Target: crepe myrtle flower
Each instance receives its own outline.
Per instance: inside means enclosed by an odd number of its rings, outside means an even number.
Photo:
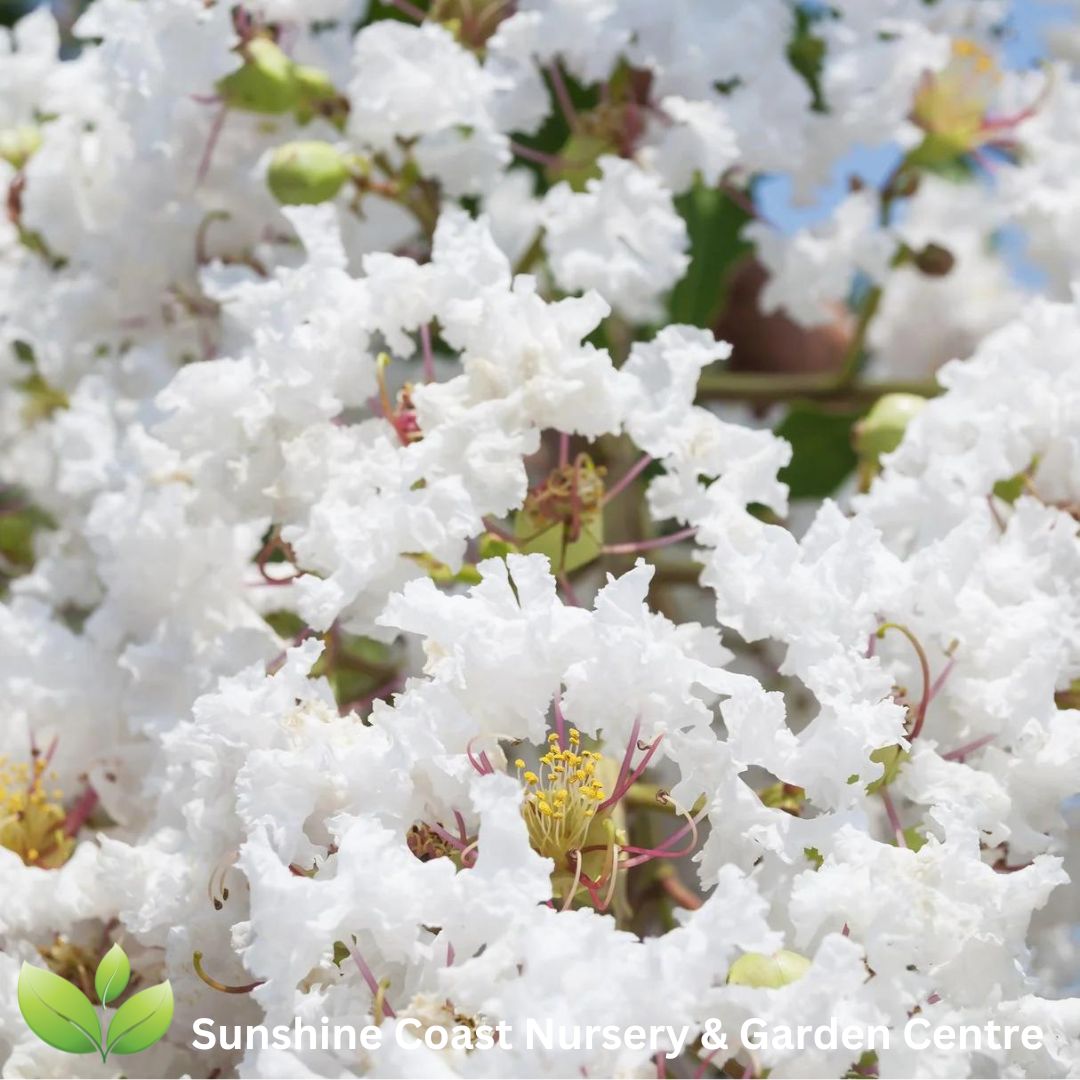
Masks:
[[[611,907],[620,878],[625,872],[656,859],[672,860],[689,855],[697,846],[697,825],[706,810],[683,814],[687,822],[654,847],[632,844],[625,826],[626,802],[662,743],[663,733],[646,743],[640,739],[641,720],[635,721],[620,763],[600,751],[584,747],[579,729],[566,726],[557,708],[557,730],[548,734],[546,747],[533,768],[520,756],[511,763],[523,790],[521,812],[533,850],[556,864],[551,877],[553,904],[566,911],[576,903],[587,903],[603,913]],[[455,811],[456,835],[440,823],[416,825],[409,833],[409,847],[422,861],[447,855],[467,869],[476,863],[479,838],[469,836],[462,815]],[[470,763],[479,775],[491,775],[496,771],[486,751],[473,751],[474,739],[467,751]],[[671,803],[667,793],[659,789],[652,796],[661,807]]]
[[[968,157],[984,165],[988,162],[983,151],[990,149],[1011,158],[1017,156],[1013,133],[1017,126],[1036,112],[1050,83],[1037,100],[1016,114],[1001,116],[992,115],[991,110],[1002,76],[994,57],[974,41],[966,38],[953,40],[950,61],[940,72],[925,74],[916,94],[911,119],[924,133],[923,141],[913,152],[909,159],[912,164],[935,166]]]
[[[55,738],[44,752],[33,743],[29,762],[10,760],[7,755],[0,755],[0,845],[18,855],[25,865],[46,869],[57,869],[69,860],[76,846],[75,837],[97,803],[97,795],[91,787],[67,807],[64,802],[64,791],[57,785],[58,775],[50,766],[59,742]]]

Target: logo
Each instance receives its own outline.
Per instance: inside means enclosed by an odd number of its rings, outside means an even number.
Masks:
[[[131,972],[129,959],[119,944],[114,944],[101,961],[95,973],[94,987],[105,1013],[106,1027],[90,999],[74,984],[48,970],[24,962],[18,980],[17,997],[20,1010],[28,1026],[45,1043],[59,1050],[75,1054],[98,1053],[103,1062],[111,1055],[132,1054],[148,1048],[164,1036],[172,1019],[174,1006],[172,989],[168,980],[134,994],[118,1007],[109,1021],[107,1006],[121,995],[127,987]]]

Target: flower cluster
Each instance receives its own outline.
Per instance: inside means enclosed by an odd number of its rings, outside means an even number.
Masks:
[[[172,983],[173,1030],[137,1060],[146,1076],[471,1076],[1072,1076],[1080,1072],[1076,876],[1080,871],[1080,308],[1080,90],[1071,23],[1052,38],[1044,64],[1019,67],[1000,44],[1016,13],[1000,0],[388,0],[96,0],[35,10],[0,34],[0,995],[0,1072],[14,1076],[69,1075],[72,1058],[34,1038],[14,1005],[24,960],[86,985],[105,953],[121,941],[137,984]],[[629,1046],[331,1049],[192,1049],[191,1022],[202,1016],[221,1024],[504,1024],[686,1025],[692,1035],[672,1062]],[[707,1023],[876,1024],[899,1033],[916,1014],[934,1027],[1025,1023],[1045,1033],[1039,1049],[753,1047],[709,1048]],[[776,191],[816,208],[799,225]],[[112,1058],[95,1075],[128,1075]]]

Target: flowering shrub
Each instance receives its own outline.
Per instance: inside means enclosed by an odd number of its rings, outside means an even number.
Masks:
[[[0,38],[0,683],[0,1056],[5,1076],[131,1075],[123,1059],[89,1065],[35,1039],[14,1006],[19,967],[29,960],[93,993],[95,967],[121,941],[135,988],[170,981],[176,1020],[136,1068],[155,1076],[1074,1076],[1080,1074],[1076,873],[1080,768],[1080,314],[1069,283],[1080,274],[1080,93],[1069,26],[1042,67],[1008,67],[997,31],[1009,13],[995,0],[671,0],[244,0],[97,0],[72,24],[37,9]],[[658,1049],[621,1043],[356,1048],[191,1043],[199,1017],[225,1028],[326,1023],[472,1031],[497,1023],[687,1027],[686,1043]],[[1037,1026],[1040,1045],[758,1046],[709,1040],[751,1018],[778,1025]],[[848,189],[803,227],[776,220],[768,185],[784,175],[799,199],[850,173]]]

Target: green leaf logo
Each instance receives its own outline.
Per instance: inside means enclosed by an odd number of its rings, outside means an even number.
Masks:
[[[56,1049],[75,1054],[102,1052],[100,1022],[92,1004],[85,994],[71,983],[50,971],[23,962],[18,982],[17,997],[20,1010],[29,1027],[43,1041]]]
[[[164,1036],[172,1020],[174,1005],[173,993],[170,982],[166,981],[134,995],[119,1008],[109,1027],[107,1054],[131,1054],[145,1049]]]
[[[103,1062],[111,1054],[123,1055],[135,1053],[151,1046],[165,1035],[173,1016],[174,1002],[171,984],[167,981],[136,993],[118,1008],[104,1035],[97,1011],[85,994],[73,984],[50,971],[24,963],[19,975],[17,997],[21,1012],[31,1030],[48,1045],[69,1053],[99,1053]],[[130,962],[120,945],[113,945],[99,965],[95,975],[95,991],[104,1006],[118,998],[128,985],[131,973]]]
[[[124,991],[130,978],[130,963],[124,951],[118,944],[114,944],[99,964],[95,976],[95,990],[102,1005],[108,1005]]]

